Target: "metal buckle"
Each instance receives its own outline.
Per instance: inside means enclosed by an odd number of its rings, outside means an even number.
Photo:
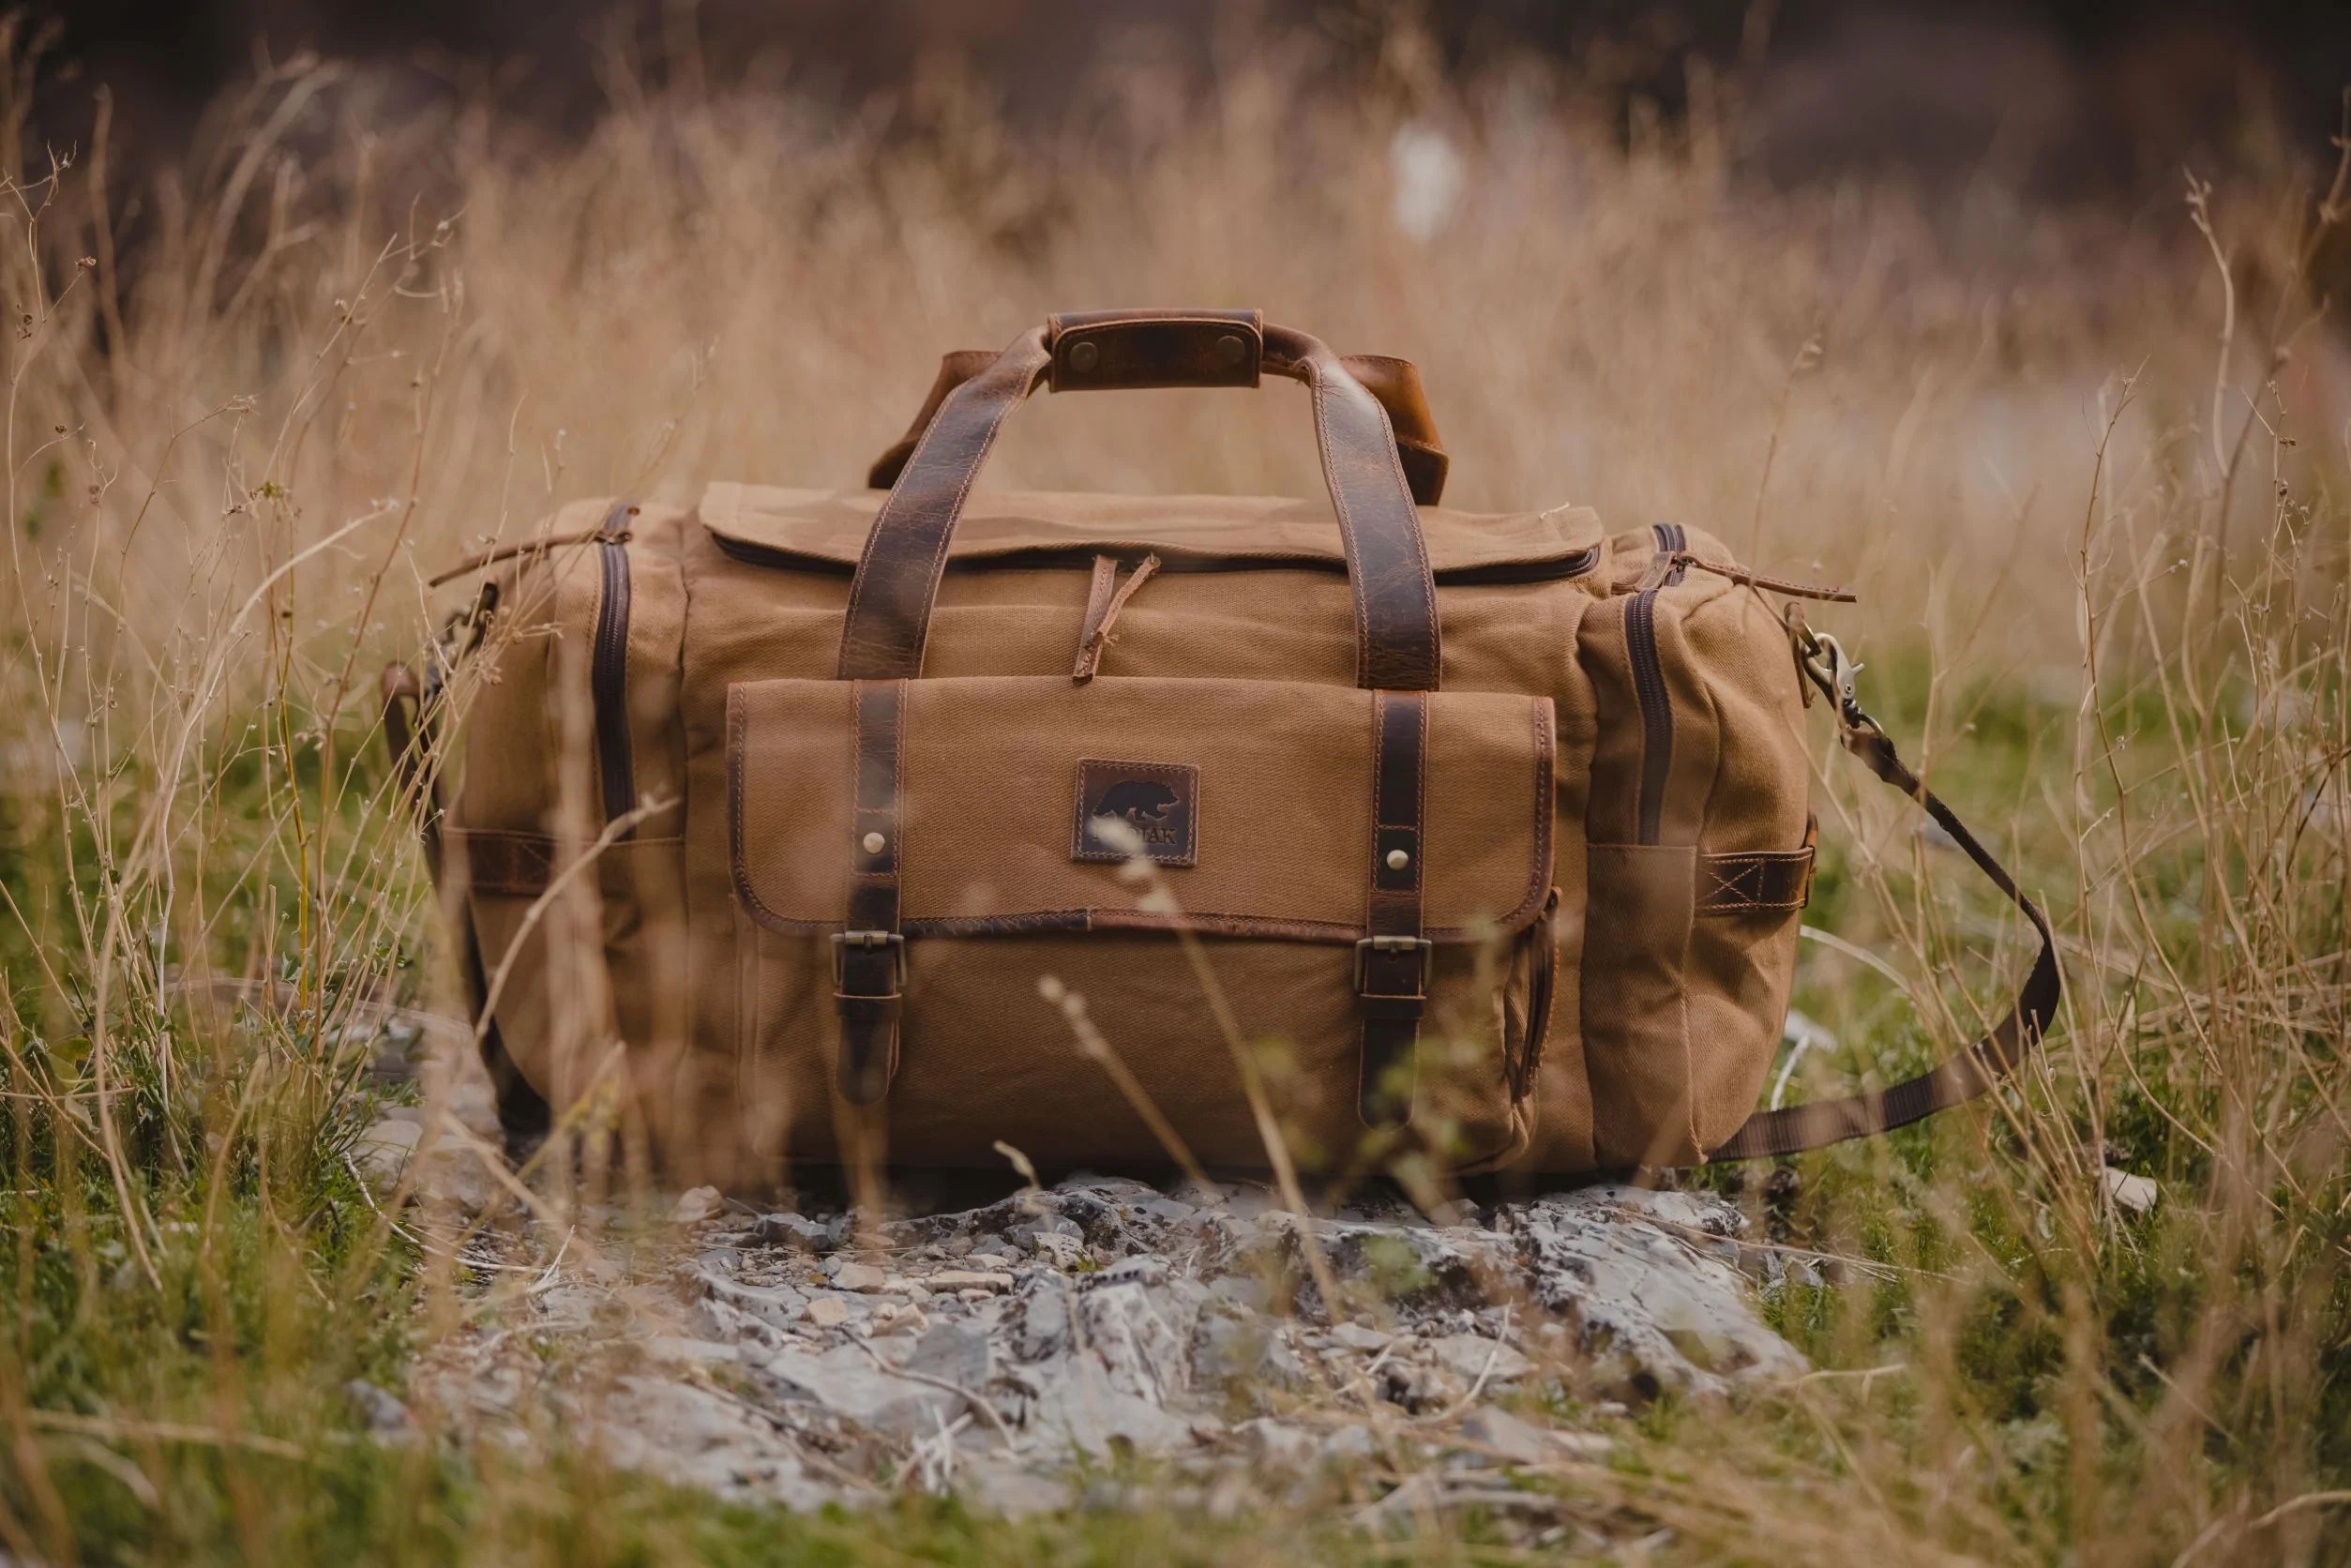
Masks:
[[[895,972],[897,983],[902,989],[908,974],[904,935],[898,932],[880,930],[846,930],[831,934],[834,979],[836,988],[844,982],[847,950],[851,947],[869,949],[885,946],[895,949]]]
[[[1850,659],[1834,635],[1803,629],[1798,661],[1803,672],[1822,693],[1837,703],[1841,721],[1848,730],[1867,731],[1878,727],[1858,705],[1856,673],[1865,666]]]
[[[1369,955],[1374,952],[1403,952],[1417,949],[1420,957],[1420,992],[1424,998],[1429,989],[1433,972],[1434,942],[1424,938],[1395,935],[1381,935],[1360,939],[1355,946],[1354,981],[1359,994],[1371,994],[1364,991]]]

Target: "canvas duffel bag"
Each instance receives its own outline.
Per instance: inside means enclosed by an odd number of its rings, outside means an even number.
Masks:
[[[478,584],[417,681],[387,674],[390,735],[421,807],[509,1131],[613,1108],[686,1179],[748,1182],[852,1150],[913,1164],[1139,1164],[1263,1168],[1279,1148],[1308,1167],[1575,1171],[1773,1153],[1898,1124],[1978,1093],[2028,1051],[2056,1007],[2058,979],[2045,922],[1854,703],[1843,654],[1783,610],[1715,537],[1670,523],[1613,535],[1584,506],[1481,516],[1439,506],[1447,461],[1409,364],[1349,357],[1248,311],[1133,311],[1059,316],[997,353],[951,354],[913,430],[847,492],[711,484],[695,502],[586,501],[459,573]],[[1784,1025],[1814,853],[1805,725],[1808,681],[1828,695],[1846,747],[1933,814],[2040,933],[2042,951],[2017,1002],[1987,1038],[1918,1079],[1848,1099],[1756,1112]],[[1268,374],[1305,384],[1327,500],[977,492],[973,486],[1004,418],[1037,388],[1254,387]],[[445,789],[430,720],[458,713]]]

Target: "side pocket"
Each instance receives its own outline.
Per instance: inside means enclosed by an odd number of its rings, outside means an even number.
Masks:
[[[1686,962],[1690,1036],[1693,1042],[1692,1119],[1700,1149],[1710,1154],[1749,1117],[1779,1044],[1797,957],[1800,911],[1808,897],[1814,854],[1810,827],[1801,849],[1791,851],[1700,855],[1695,905]]]
[[[1585,937],[1584,1046],[1594,1110],[1594,1154],[1602,1168],[1689,1164],[1702,1157],[1692,1096],[1691,1030],[1685,1009],[1684,972],[1695,914],[1695,848],[1684,845],[1593,844],[1588,850],[1591,886],[1606,889],[1606,913],[1589,922]]]
[[[1686,963],[1691,1036],[1698,1070],[1693,1083],[1694,1119],[1702,1147],[1710,1153],[1746,1122],[1779,1048],[1797,959],[1800,912],[1809,893],[1815,827],[1808,807],[1810,771],[1801,701],[1785,625],[1759,595],[1742,589],[1721,596],[1691,612],[1681,626],[1688,656],[1706,682],[1718,736],[1717,761],[1698,839],[1697,913]],[[1720,541],[1701,540],[1693,547],[1719,558]]]

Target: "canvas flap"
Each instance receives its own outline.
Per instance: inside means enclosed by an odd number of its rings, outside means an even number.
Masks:
[[[1118,678],[1078,686],[1061,677],[972,677],[908,682],[903,708],[897,859],[904,929],[968,934],[1179,926],[1227,934],[1351,942],[1363,934],[1371,871],[1374,769],[1373,692],[1347,687],[1275,682]],[[1452,692],[1430,694],[1424,788],[1424,924],[1432,940],[1463,942],[1526,927],[1542,911],[1551,873],[1553,713],[1547,697]],[[730,846],[736,897],[752,918],[780,931],[836,931],[846,920],[856,733],[851,682],[776,679],[729,688]],[[1120,815],[1150,837],[1154,877],[1140,879],[1085,833],[1090,815]]]
[[[984,491],[971,496],[952,538],[950,564],[1046,565],[1064,558],[1079,563],[1095,553],[1158,554],[1166,565],[1296,565],[1344,569],[1344,557],[1336,520],[1328,499],[1183,495],[1173,496]],[[821,491],[718,482],[707,486],[701,506],[701,520],[720,540],[817,568],[853,569],[886,491]],[[1570,568],[1599,547],[1605,535],[1599,516],[1587,506],[1561,506],[1540,512],[1485,514],[1424,506],[1419,513],[1433,569],[1440,579],[1548,563]]]

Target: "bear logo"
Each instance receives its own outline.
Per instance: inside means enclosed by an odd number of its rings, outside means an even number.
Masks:
[[[1160,864],[1189,866],[1195,861],[1198,768],[1188,764],[1111,762],[1088,760],[1080,762],[1078,829],[1072,855],[1080,860],[1123,860],[1138,846],[1142,853]],[[1117,822],[1127,832],[1101,833],[1096,824]]]
[[[1176,792],[1165,784],[1145,780],[1126,780],[1112,785],[1093,806],[1090,818],[1121,820],[1138,832],[1146,843],[1172,842],[1174,830],[1169,819],[1179,803]]]

